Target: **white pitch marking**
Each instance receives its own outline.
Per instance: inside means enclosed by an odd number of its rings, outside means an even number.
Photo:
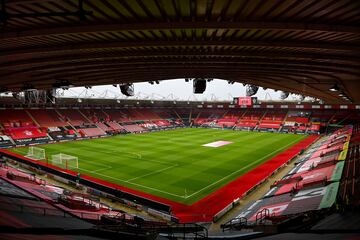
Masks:
[[[165,171],[171,168],[177,167],[179,165],[177,164],[172,166],[171,166],[161,169],[160,169],[156,171],[151,172],[140,176],[136,177],[126,180],[126,182],[128,182],[141,178],[151,175],[161,172]]]
[[[108,170],[106,169],[110,169],[113,167],[108,166],[110,167],[104,168],[103,168],[95,170],[91,171],[93,170],[89,170],[84,168],[73,168],[76,169],[92,173],[97,173],[99,171]]]
[[[128,182],[130,180],[124,180],[117,178],[112,177],[105,174],[98,173],[98,171],[108,169],[109,166],[100,163],[96,163],[88,161],[85,162],[96,165],[106,166],[107,168],[105,168],[92,171],[87,169],[82,168],[78,168],[78,169],[95,174],[101,176],[102,176],[130,184],[144,188],[159,192],[173,196],[181,198],[185,198],[183,196],[171,193],[157,189],[139,184]],[[145,160],[148,161],[162,164],[166,164],[168,165],[170,163],[167,163],[155,160]],[[178,164],[172,166],[165,168],[167,169],[161,169],[159,170],[164,171],[171,167],[172,168],[176,166],[178,166]],[[114,161],[105,160],[108,162],[112,162]],[[154,172],[150,173],[153,174]],[[125,152],[128,153],[130,152]],[[140,176],[143,177],[145,176]]]
[[[275,152],[280,151],[294,143],[295,142],[299,140],[297,139],[285,146],[279,149],[281,149],[281,150],[277,150],[270,153],[265,156],[264,157],[259,159],[244,167],[235,171],[213,183],[191,194],[183,198],[185,198],[186,199],[195,195],[212,186],[226,179],[234,174],[247,168],[266,158],[271,155]]]
[[[93,172],[94,173],[105,170],[112,169],[112,166],[106,166],[108,167],[98,169],[91,172]]]
[[[224,146],[230,144],[234,143],[233,142],[227,141],[214,141],[216,142],[206,143],[208,144],[204,144],[201,146],[207,147],[211,147],[216,148]]]
[[[126,182],[126,181],[121,179],[112,177],[104,174],[98,173],[94,173],[94,174],[109,178],[119,181],[128,183],[129,184],[130,184],[141,187],[155,191],[159,192],[173,196],[180,198],[184,198],[184,196],[179,195],[171,193],[157,189],[150,187],[139,184],[134,183],[130,182]],[[88,171],[88,172],[90,171],[86,170],[84,171]]]
[[[130,152],[123,152],[131,155],[135,155],[138,159],[142,159],[142,155],[138,153]]]

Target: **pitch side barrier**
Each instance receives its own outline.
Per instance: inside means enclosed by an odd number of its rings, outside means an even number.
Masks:
[[[55,166],[49,165],[45,163],[29,159],[17,154],[4,150],[0,150],[0,157],[5,156],[5,157],[26,165],[35,169],[49,173],[75,183],[75,182],[91,188],[96,189],[107,194],[119,199],[126,199],[130,201],[135,202],[138,204],[143,205],[149,208],[155,209],[162,212],[167,215],[171,216],[171,206],[143,197],[133,194],[108,186],[99,183],[95,181],[88,180],[78,176],[76,172],[71,171],[62,169]],[[178,223],[178,220],[172,216],[171,220]]]

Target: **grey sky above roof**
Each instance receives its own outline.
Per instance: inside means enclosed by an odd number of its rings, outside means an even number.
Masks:
[[[135,97],[126,97],[120,93],[120,89],[111,85],[96,86],[87,90],[83,87],[71,88],[72,89],[59,92],[65,97],[94,98],[98,97],[111,98],[117,98],[121,99],[125,98],[130,99],[153,99],[176,100],[197,100],[201,101],[222,100],[230,101],[234,97],[245,96],[245,87],[240,83],[228,84],[228,81],[217,79],[207,83],[207,88],[203,94],[193,94],[193,82],[185,82],[184,79],[174,79],[172,80],[160,81],[160,83],[151,85],[150,83],[146,82],[134,84],[135,90]],[[276,92],[271,89],[264,90],[260,87],[258,92],[255,96],[262,100],[280,100],[280,91]],[[286,100],[294,100],[292,95]]]

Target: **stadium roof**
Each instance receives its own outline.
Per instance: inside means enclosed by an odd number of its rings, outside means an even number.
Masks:
[[[360,102],[360,1],[344,0],[250,0],[125,0],[121,1],[93,0],[4,0],[0,15],[0,89],[18,90],[25,87],[48,88],[60,81],[66,81],[76,86],[108,84],[149,81],[167,79],[200,77],[225,79],[245,83],[251,83],[262,86],[316,97],[332,102],[346,102],[335,92],[330,92],[329,88],[336,84],[353,102]]]

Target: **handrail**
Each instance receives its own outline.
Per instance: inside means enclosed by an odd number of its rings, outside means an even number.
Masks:
[[[236,225],[236,227],[238,226],[242,227],[240,226],[247,226],[247,221],[248,221],[246,217],[237,217],[235,218],[234,218],[221,225],[221,227],[223,231],[223,232],[227,229],[233,229]]]
[[[262,211],[257,212],[256,217],[256,224],[262,224],[265,219],[265,218],[270,216],[270,212],[269,209],[265,208],[261,210]]]

